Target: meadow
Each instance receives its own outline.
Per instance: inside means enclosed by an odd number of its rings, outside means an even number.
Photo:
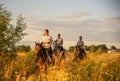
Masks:
[[[73,61],[73,57],[74,55],[73,53],[69,53],[70,55],[69,59],[63,59],[59,66],[57,65],[52,65],[48,67],[47,71],[43,72],[40,72],[39,69],[37,69],[34,62],[36,57],[34,56],[34,52],[32,51],[28,53],[18,53],[18,56],[14,59],[8,64],[7,63],[5,67],[2,72],[1,70],[2,73],[0,73],[0,81],[120,81],[120,53],[116,53],[106,54],[108,53],[100,54],[92,54],[94,53],[87,54],[87,56],[83,59],[79,59],[79,58]]]
[[[34,52],[28,44],[28,46],[22,45],[18,45],[22,39],[26,36],[28,31],[28,37],[23,42],[27,44],[31,41],[31,45],[33,40],[38,40],[39,38],[39,33],[41,34],[42,29],[50,26],[50,32],[54,34],[53,36],[55,36],[56,32],[61,32],[62,30],[62,36],[66,39],[68,39],[73,40],[74,36],[78,35],[81,33],[85,35],[86,37],[84,38],[92,39],[95,41],[104,41],[108,40],[113,41],[112,45],[114,41],[118,41],[119,35],[118,34],[119,30],[120,18],[115,15],[107,13],[110,15],[108,15],[104,14],[105,10],[100,11],[101,13],[104,12],[102,15],[97,15],[99,12],[98,13],[88,12],[81,11],[81,9],[77,11],[78,13],[71,11],[64,13],[60,13],[56,11],[51,15],[49,13],[50,10],[47,6],[44,10],[48,10],[48,13],[47,12],[43,12],[43,13],[45,17],[49,17],[48,20],[50,17],[50,22],[42,17],[42,15],[34,16],[34,12],[36,14],[35,10],[39,8],[40,4],[36,5],[35,3],[36,8],[31,11],[33,12],[26,12],[30,9],[26,10],[24,9],[26,2],[21,3],[21,2],[15,3],[18,1],[13,1],[13,5],[10,1],[9,3],[5,0],[3,1],[7,2],[5,4],[8,4],[6,8],[4,5],[4,3],[0,5],[0,81],[120,81],[120,52],[113,53],[107,54],[109,53],[106,53],[108,49],[105,44],[94,46],[96,45],[86,46],[85,45],[85,49],[89,49],[91,53],[87,54],[84,58],[80,59],[78,58],[74,59],[74,53],[69,53],[70,51],[68,52],[69,56],[69,58],[63,59],[62,60],[59,65],[50,65],[48,66],[46,71],[43,71],[37,68],[35,62],[36,57]],[[95,0],[93,3],[95,2],[94,6],[96,5],[95,9],[91,9],[96,11],[96,9],[100,10],[106,6],[107,5],[106,9],[112,11],[111,8],[115,10],[119,9],[118,8],[110,5],[110,9],[109,7],[108,5],[113,3],[105,2],[110,4],[106,5],[108,4],[102,4],[102,8],[99,7],[100,4],[99,1],[97,6]],[[37,18],[41,17],[40,22],[40,27],[39,32],[35,30],[39,28],[38,26],[38,22],[36,23],[35,24]],[[81,18],[81,16],[89,16],[88,21],[84,21],[84,17],[81,19],[76,19],[76,17],[80,17]],[[26,20],[21,14],[18,17],[19,12],[21,13],[25,12],[28,15],[22,14],[26,16]],[[87,5],[85,8],[90,11],[91,6]],[[12,15],[11,11],[12,9],[12,5],[14,10],[12,11],[17,12]],[[100,40],[93,34],[96,34],[101,37]],[[52,4],[51,9],[53,6],[57,10],[59,10],[57,7]],[[23,12],[18,9],[17,8],[24,8]],[[111,45],[111,49],[116,49],[116,47]],[[35,5],[29,5],[27,2],[28,7],[33,7]],[[70,19],[71,20],[64,21],[63,21],[65,16],[65,19]],[[84,27],[89,30],[82,30],[81,32],[81,28],[85,29],[84,28]],[[37,12],[40,11],[39,15],[40,13],[41,15],[41,10],[37,10]],[[73,22],[75,18],[75,22],[71,23],[72,18]],[[118,38],[111,40],[112,37]],[[28,18],[32,18],[33,23],[30,21],[32,20]],[[18,11],[14,11],[15,7]],[[99,18],[101,19],[97,19],[97,23],[95,18]],[[62,23],[57,21],[61,21],[61,17],[62,19]],[[96,31],[99,30],[99,32],[95,33],[94,32]],[[67,44],[71,42],[67,40]],[[67,0],[65,5],[68,4]],[[7,9],[8,6],[11,10]],[[44,14],[46,14],[46,13],[50,15],[49,16]],[[55,16],[54,15],[55,12],[57,12]],[[117,26],[117,29],[113,28]],[[72,30],[68,30],[72,28],[74,29]],[[74,46],[72,46],[74,52]],[[33,16],[31,15],[30,14],[33,13]],[[27,31],[23,31],[26,29],[26,27]],[[90,31],[88,32],[86,34],[86,31]],[[112,2],[115,3],[119,3],[117,2]],[[40,2],[42,5],[44,4]],[[64,7],[60,7],[65,9]],[[78,5],[76,9],[78,9]],[[63,10],[61,8],[60,11]],[[68,13],[68,15],[64,14]],[[95,17],[93,16],[95,13]],[[96,25],[98,26],[96,29]],[[43,8],[41,8],[42,10],[43,11]],[[53,28],[56,27],[57,29]],[[64,28],[66,27],[69,29]],[[71,4],[70,9],[72,5]],[[18,0],[21,1],[23,0]],[[49,3],[48,1],[47,4]],[[45,5],[48,6],[50,5]],[[51,21],[52,18],[52,23]],[[85,24],[88,23],[87,25]],[[27,26],[28,25],[29,29]],[[37,33],[32,33],[35,32]],[[67,38],[70,37],[72,38]]]

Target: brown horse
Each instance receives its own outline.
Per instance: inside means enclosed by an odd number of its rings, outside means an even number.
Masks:
[[[41,43],[36,43],[35,41],[36,46],[35,44],[35,52],[36,58],[35,62],[38,69],[39,67],[40,71],[41,69],[46,70],[47,66],[47,59],[46,61],[47,57],[47,56]]]
[[[54,42],[53,40],[53,52],[56,57],[58,57],[56,59],[56,63],[58,66],[61,62],[63,58],[67,57],[67,55],[65,55],[65,50],[63,48],[62,51],[59,47],[58,49],[58,45],[56,39]]]
[[[83,56],[82,49],[78,46],[76,46],[75,49],[74,60],[76,60],[78,58],[83,59],[84,55]]]
[[[48,65],[54,64],[55,60],[54,61],[55,57],[54,52],[52,55],[51,53],[47,54],[46,50],[47,51],[49,52],[49,50],[44,48],[42,44],[43,43],[36,43],[35,41],[36,46],[35,44],[35,52],[36,58],[35,62],[37,66],[37,68],[43,68],[44,66],[44,70],[46,70]],[[51,56],[49,55],[51,54]]]

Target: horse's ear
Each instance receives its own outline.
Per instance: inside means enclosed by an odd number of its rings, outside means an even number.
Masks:
[[[41,41],[40,45],[44,44],[42,43]]]
[[[37,44],[36,41],[35,44]]]

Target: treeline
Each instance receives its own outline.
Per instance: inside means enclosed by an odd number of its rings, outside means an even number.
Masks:
[[[102,45],[92,45],[88,46],[86,45],[84,46],[84,50],[87,52],[100,54],[105,53],[109,52],[108,51],[108,49],[106,45],[104,44],[100,44]],[[75,47],[77,46],[70,46],[69,48],[69,52],[74,52],[75,51]],[[115,46],[111,46],[110,50],[111,49],[117,50],[116,49],[116,47]]]
[[[16,47],[16,51],[19,52],[30,52],[31,48],[30,45],[19,45]]]
[[[104,44],[100,45],[94,45],[86,46],[83,48],[87,51],[90,51],[92,53],[97,53],[101,54],[102,53],[106,53],[108,49],[106,45]]]

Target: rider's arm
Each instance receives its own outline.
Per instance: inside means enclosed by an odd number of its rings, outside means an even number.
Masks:
[[[40,43],[44,43],[43,36],[42,39],[41,38]]]
[[[50,45],[52,45],[53,39],[52,41],[52,36],[50,40]]]
[[[77,41],[77,46],[79,46],[79,41]]]
[[[84,46],[84,41],[82,46],[83,48]]]
[[[63,38],[61,41],[61,44],[63,44]]]

